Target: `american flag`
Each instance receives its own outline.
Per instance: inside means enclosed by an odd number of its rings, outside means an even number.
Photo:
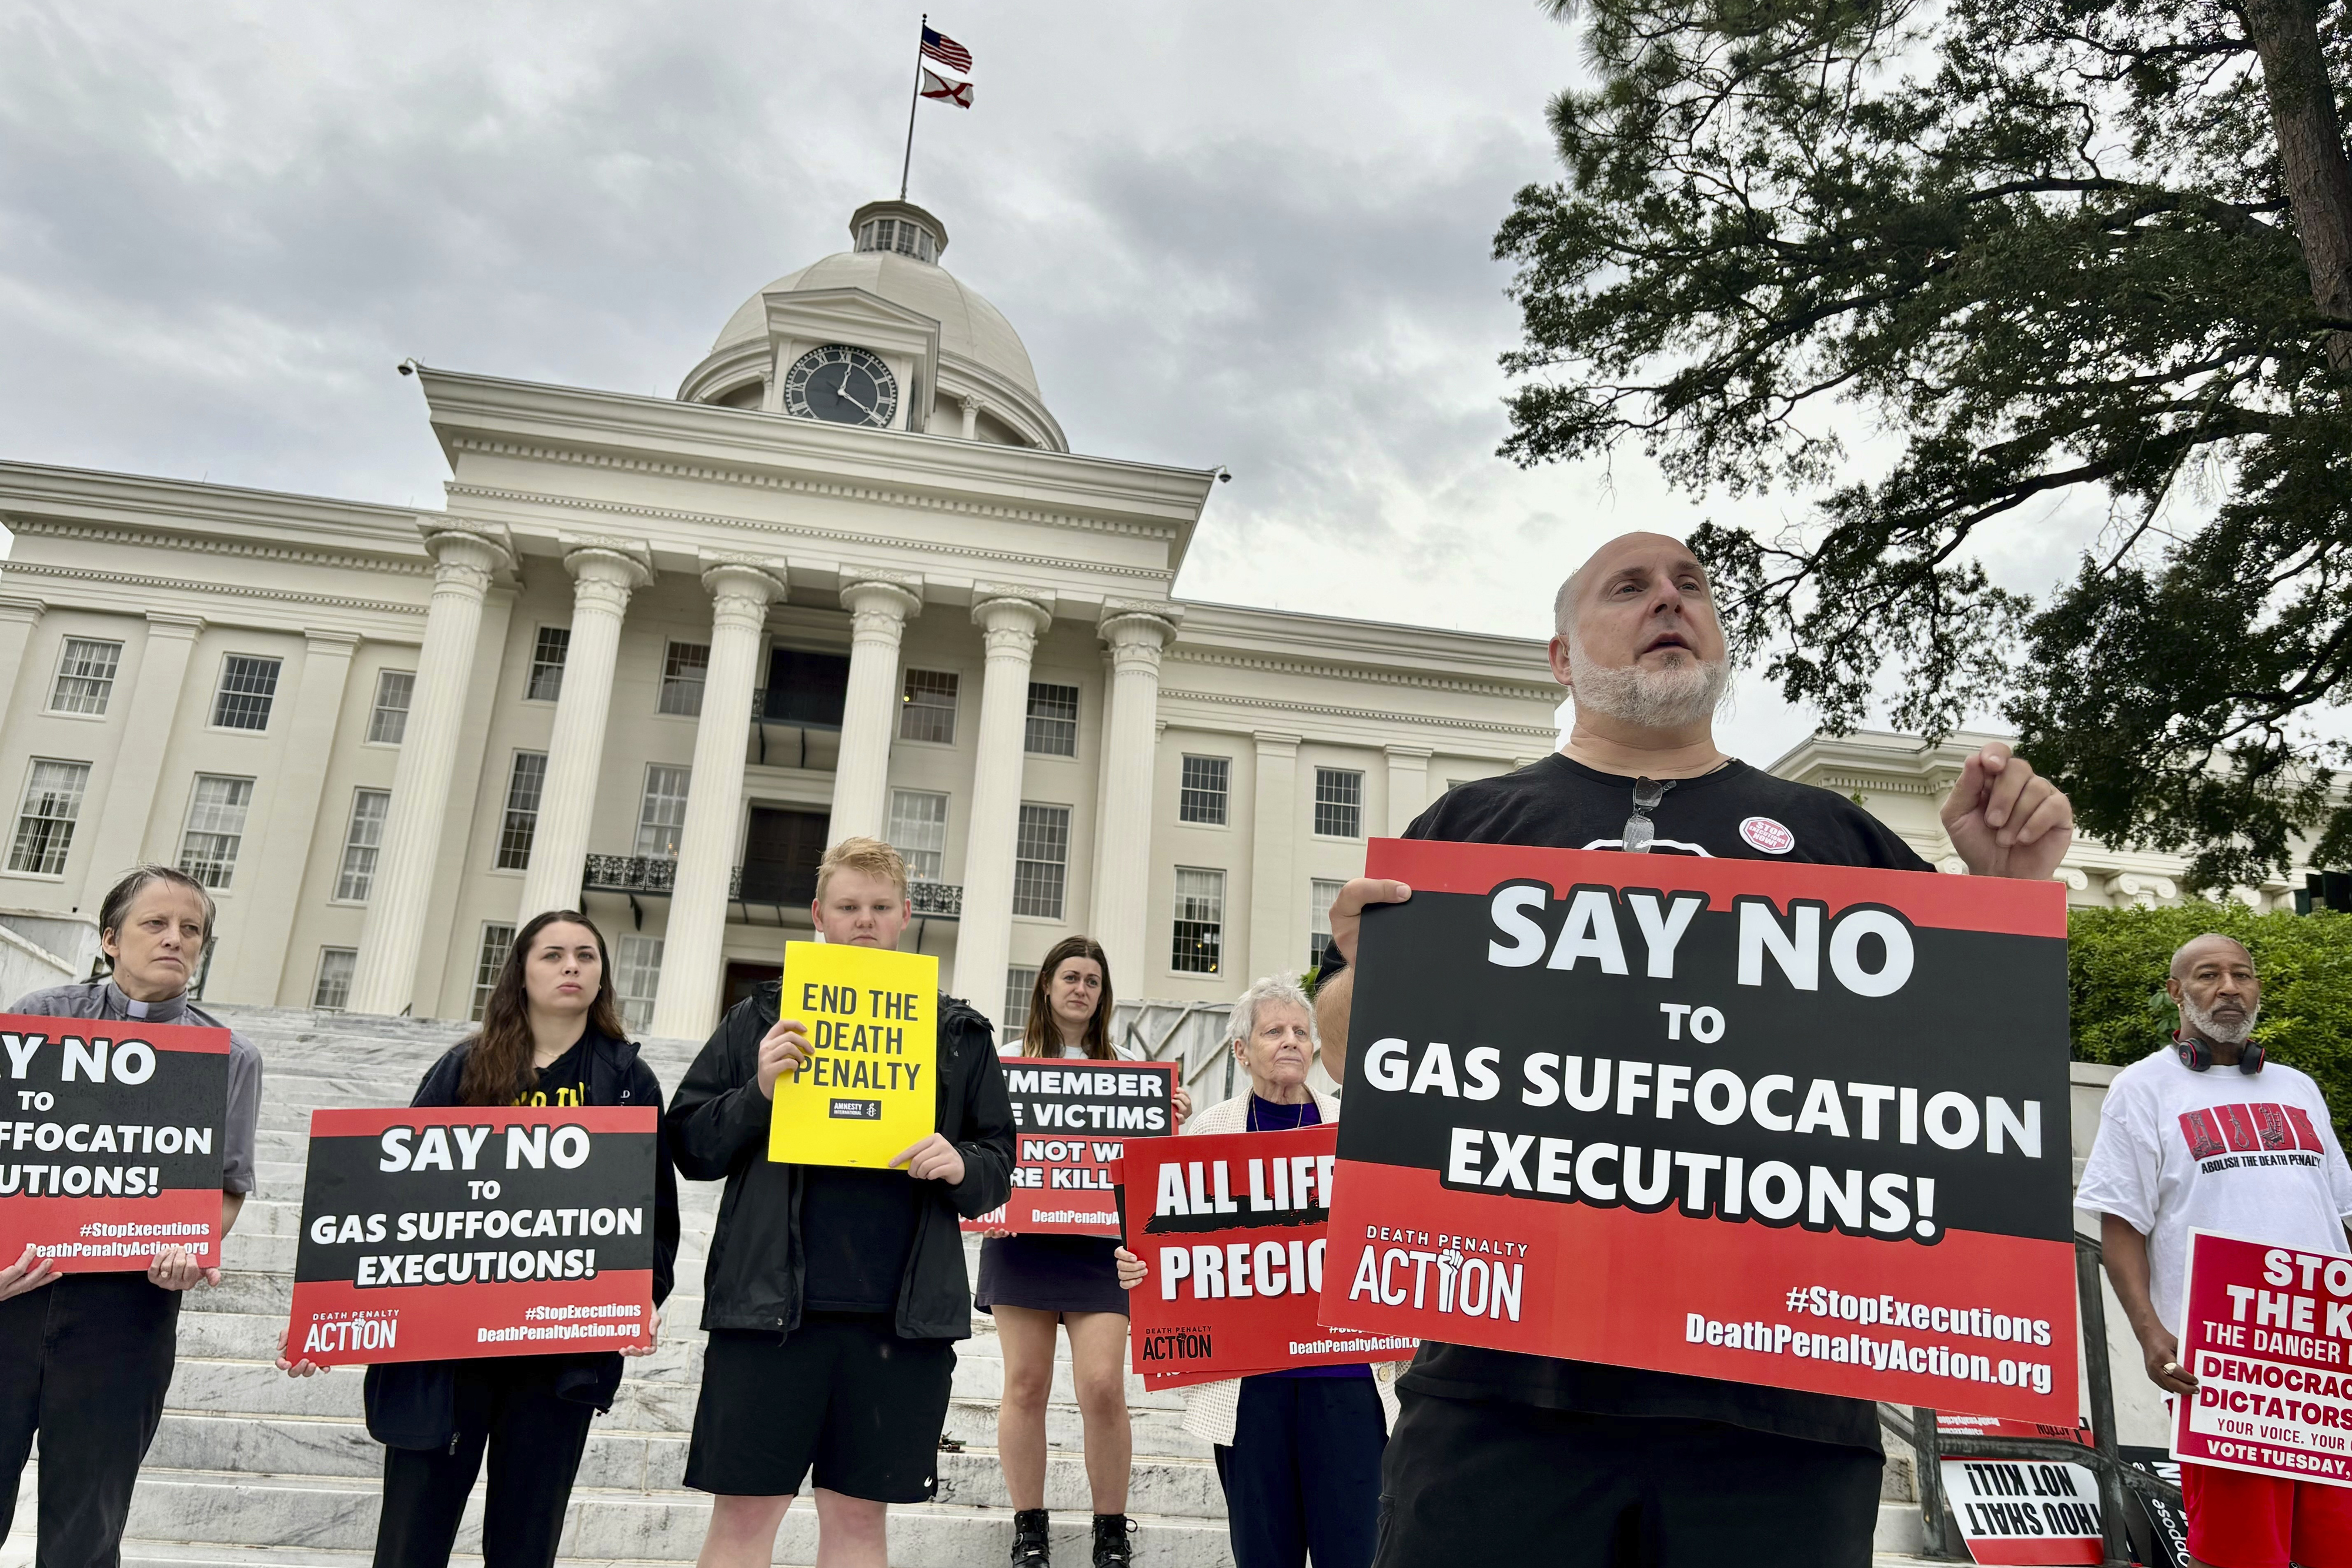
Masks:
[[[958,72],[971,72],[973,63],[971,55],[963,46],[926,26],[922,28],[921,55],[939,61]]]

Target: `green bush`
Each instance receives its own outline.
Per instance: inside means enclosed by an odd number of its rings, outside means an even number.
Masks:
[[[2179,1019],[2162,988],[2170,955],[2182,942],[2214,930],[2236,937],[2252,951],[2262,983],[2262,1015],[2255,1033],[2271,1057],[2311,1074],[2326,1095],[2340,1136],[2352,1137],[2352,914],[2254,914],[2240,904],[2194,903],[2177,908],[2072,911],[2069,921],[2069,996],[2074,1054],[2078,1060],[2124,1065],[2165,1043]]]

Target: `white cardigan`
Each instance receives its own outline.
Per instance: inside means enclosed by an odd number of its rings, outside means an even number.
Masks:
[[[1229,1447],[1234,1442],[1240,1379],[1227,1379],[1184,1388],[1185,1410],[1181,1425],[1185,1431],[1217,1445]],[[1235,1134],[1245,1131],[1251,1092],[1246,1086],[1240,1094],[1198,1112],[1180,1128],[1182,1134]],[[1398,1364],[1380,1364],[1372,1368],[1385,1427],[1392,1430],[1399,1411],[1393,1382]],[[1310,1093],[1324,1124],[1336,1123],[1340,1110],[1339,1100],[1310,1089]]]

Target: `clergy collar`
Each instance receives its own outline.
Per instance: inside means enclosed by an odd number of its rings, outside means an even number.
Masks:
[[[110,977],[103,983],[103,1001],[108,1013],[125,1018],[166,1023],[177,1020],[186,1011],[187,1000],[185,994],[155,1002],[142,1002],[132,999]]]

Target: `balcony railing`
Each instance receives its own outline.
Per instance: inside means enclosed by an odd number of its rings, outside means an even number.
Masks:
[[[805,694],[759,687],[753,693],[750,759],[761,766],[787,766],[805,770],[812,767],[812,736],[818,741],[814,761],[820,771],[836,765],[841,726],[837,714],[826,718],[805,700]]]
[[[584,859],[583,892],[669,897],[673,890],[677,862],[667,857],[588,854]],[[728,896],[748,921],[752,905],[774,911],[780,924],[784,909],[804,907],[814,896],[813,873],[788,873],[769,863],[753,868],[754,881],[747,894],[742,864],[731,868]],[[917,882],[909,885],[909,896],[915,917],[960,920],[962,888],[958,884]]]

